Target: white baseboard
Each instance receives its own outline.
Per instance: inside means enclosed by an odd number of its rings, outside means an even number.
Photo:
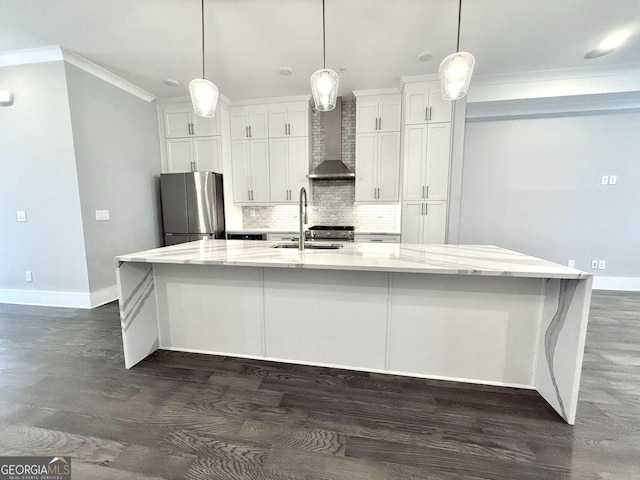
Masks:
[[[32,290],[0,289],[0,303],[60,307],[89,309],[94,308],[117,299],[117,286],[114,285],[92,293],[78,292],[40,291]]]
[[[90,308],[95,308],[118,299],[118,292],[117,285],[115,284],[106,288],[90,293]]]
[[[593,285],[593,290],[606,290],[629,291],[640,291],[640,278],[636,277],[616,277],[594,276]]]

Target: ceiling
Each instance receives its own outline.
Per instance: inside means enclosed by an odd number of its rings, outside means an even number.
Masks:
[[[0,0],[0,52],[60,44],[162,98],[187,95],[188,81],[201,74],[200,0]],[[478,62],[474,78],[484,75],[589,67],[640,69],[640,0],[465,0],[462,13],[461,49],[473,52]],[[309,94],[309,76],[322,65],[322,0],[205,0],[206,65],[207,75],[231,100]],[[340,94],[347,94],[353,90],[397,86],[401,76],[437,73],[440,60],[455,50],[458,2],[454,0],[326,0],[326,30],[327,66],[336,70],[346,68],[340,75]],[[632,35],[624,47],[604,57],[588,60],[582,57],[611,32],[621,28],[631,29]],[[422,51],[432,51],[433,60],[421,63],[415,58]],[[293,75],[286,77],[276,73],[280,66],[292,67]],[[172,88],[163,83],[166,78],[176,79],[181,85]]]

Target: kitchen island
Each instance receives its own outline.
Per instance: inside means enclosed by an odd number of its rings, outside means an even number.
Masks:
[[[272,242],[204,240],[116,257],[125,364],[129,369],[157,349],[162,349],[235,356],[430,378],[534,389],[569,423],[574,424],[591,292],[591,274],[495,246],[346,243],[340,250],[305,250],[272,248]]]

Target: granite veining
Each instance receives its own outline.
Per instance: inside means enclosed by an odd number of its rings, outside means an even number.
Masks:
[[[270,248],[276,242],[231,240],[202,240],[194,242],[149,250],[116,257],[116,261],[183,264],[253,266],[262,267],[299,268],[443,274],[578,279],[589,278],[591,274],[572,268],[496,246],[484,245],[431,245],[388,243],[344,243],[344,248],[337,250],[306,250],[301,252],[296,249],[282,249]]]

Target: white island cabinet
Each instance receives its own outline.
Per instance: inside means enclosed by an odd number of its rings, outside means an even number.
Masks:
[[[271,249],[272,242],[205,240],[116,257],[125,366],[131,368],[157,349],[163,349],[252,358],[430,378],[534,389],[569,423],[574,424],[591,292],[591,274],[494,246],[367,243],[347,243],[340,250]]]

